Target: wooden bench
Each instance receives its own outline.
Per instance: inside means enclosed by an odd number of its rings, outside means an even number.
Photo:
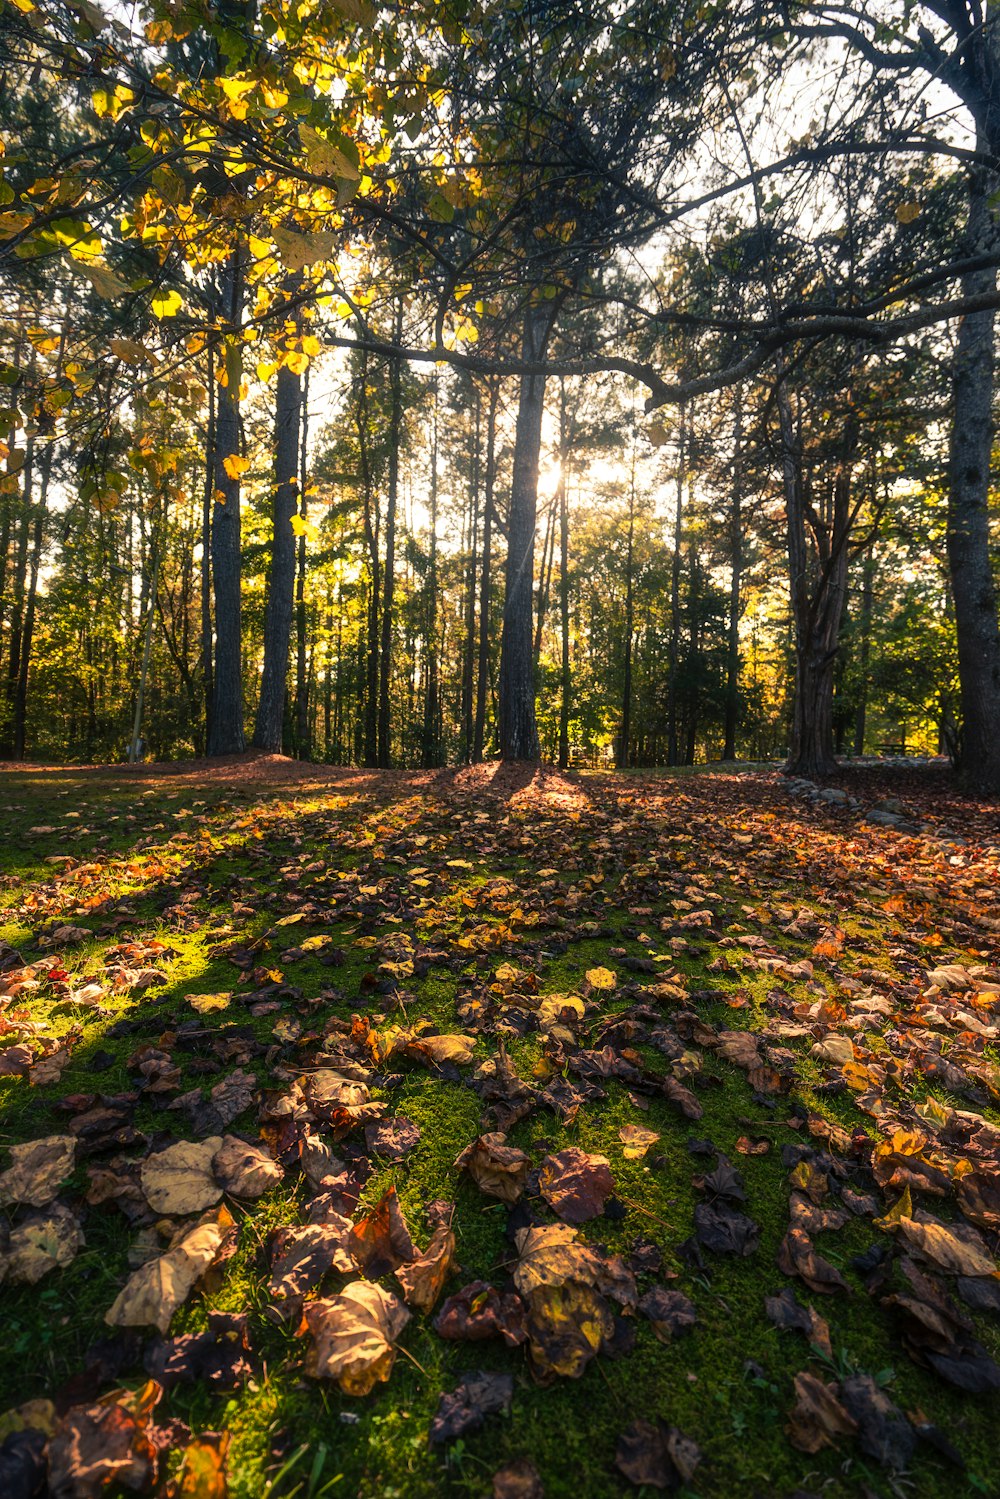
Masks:
[[[876,750],[879,755],[890,756],[902,756],[906,754],[906,750],[905,741],[901,742],[890,742],[880,743],[875,746]]]

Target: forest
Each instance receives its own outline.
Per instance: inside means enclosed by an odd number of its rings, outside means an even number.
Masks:
[[[0,1499],[808,1499],[977,1499],[1000,1490],[1000,525],[994,439],[1000,219],[1000,0],[0,0]]]
[[[798,774],[823,774],[839,756],[892,751],[948,755],[971,787],[1000,787],[1000,656],[990,484],[994,308],[995,34],[977,5],[750,5],[422,4],[166,5],[106,17],[95,5],[4,4],[0,258],[3,475],[0,485],[0,749],[7,757],[84,762],[266,751],[349,765],[431,767],[491,758],[627,767],[784,758]]]

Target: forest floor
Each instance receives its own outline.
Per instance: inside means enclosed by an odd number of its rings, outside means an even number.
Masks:
[[[438,1495],[581,1499],[664,1490],[690,1495],[950,1496],[1000,1493],[996,1415],[1000,1385],[1000,806],[961,800],[941,768],[845,771],[837,782],[864,806],[796,800],[776,772],[579,776],[483,769],[415,774],[338,770],[261,758],[177,767],[0,769],[0,1413],[0,1493],[90,1499],[116,1489],[208,1499],[418,1499]],[[864,821],[867,807],[890,795],[927,831],[915,836]]]

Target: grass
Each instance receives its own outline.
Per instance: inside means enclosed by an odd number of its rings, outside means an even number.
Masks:
[[[838,996],[840,977],[861,966],[899,984],[901,949],[930,961],[988,961],[989,933],[974,950],[964,933],[923,949],[922,937],[969,921],[966,889],[941,863],[905,871],[923,889],[907,919],[887,904],[869,860],[836,821],[808,826],[764,778],[736,780],[726,770],[702,781],[580,778],[555,795],[482,796],[455,783],[369,777],[344,785],[247,785],[23,773],[0,777],[0,941],[16,948],[38,977],[0,1015],[74,1049],[58,1081],[34,1088],[25,1078],[0,1078],[0,1146],[65,1132],[67,1097],[135,1090],[137,1048],[158,1046],[179,1070],[172,1092],[143,1091],[132,1122],[145,1138],[126,1157],[191,1134],[186,1114],[168,1107],[177,1094],[218,1082],[238,1062],[268,1088],[313,1055],[325,1026],[358,1013],[459,1031],[461,1006],[486,995],[502,962],[534,975],[541,995],[586,992],[586,971],[605,965],[619,975],[598,1019],[645,1001],[628,988],[678,971],[690,990],[712,993],[692,1006],[707,1026],[768,1032],[780,989],[792,1007]],[[522,1349],[444,1342],[421,1315],[407,1329],[390,1382],[360,1400],[302,1375],[303,1338],[268,1314],[266,1241],[276,1225],[296,1221],[306,1192],[295,1173],[252,1207],[234,1205],[239,1244],[219,1284],[189,1299],[171,1332],[200,1330],[209,1308],[250,1312],[256,1377],[236,1396],[195,1384],[175,1386],[158,1409],[199,1429],[230,1432],[229,1487],[236,1499],[484,1495],[502,1463],[526,1455],[539,1467],[549,1499],[596,1499],[633,1491],[613,1465],[617,1437],[637,1416],[662,1417],[697,1440],[704,1456],[687,1493],[704,1499],[810,1490],[838,1499],[861,1493],[937,1497],[1000,1491],[993,1401],[958,1393],[906,1357],[891,1317],[867,1292],[850,1259],[886,1237],[863,1216],[816,1245],[844,1274],[851,1292],[827,1298],[794,1289],[830,1321],[833,1365],[765,1319],[763,1298],[790,1283],[775,1263],[788,1220],[788,1171],[781,1149],[810,1139],[788,1122],[797,1108],[876,1136],[880,1125],[849,1093],[825,1090],[826,1071],[793,1039],[794,1083],[787,1097],[755,1100],[744,1071],[695,1043],[703,1118],[689,1123],[656,1094],[638,1105],[616,1079],[566,1127],[544,1109],[515,1125],[509,1138],[535,1161],[569,1143],[609,1157],[621,1209],[584,1225],[580,1237],[615,1254],[651,1240],[699,1312],[695,1330],[665,1346],[639,1317],[630,1353],[595,1359],[580,1381],[533,1382]],[[109,1332],[102,1319],[127,1274],[132,1228],[112,1205],[85,1211],[86,1249],[35,1287],[4,1286],[0,1410],[66,1392]],[[454,1158],[478,1134],[482,1103],[468,1084],[407,1064],[375,1096],[420,1126],[420,1144],[403,1163],[373,1162],[365,1203],[395,1183],[414,1237],[425,1244],[427,1203],[453,1199],[461,1270],[448,1290],[477,1278],[503,1283],[514,1259],[503,1208],[454,1171]],[[964,1473],[922,1444],[909,1474],[894,1479],[851,1443],[805,1456],[785,1435],[794,1374],[804,1368],[826,1380],[869,1371],[904,1412],[923,1411],[962,1452]],[[761,1245],[747,1260],[707,1255],[701,1268],[684,1252],[699,1195],[691,1179],[710,1165],[688,1147],[707,1138],[741,1170]],[[426,1437],[441,1394],[475,1368],[511,1373],[515,1391],[511,1411],[443,1450]],[[805,981],[742,966],[740,936],[766,936],[789,964],[810,956],[816,938],[780,935],[776,908],[804,909],[845,933],[843,955]],[[162,983],[83,1008],[66,997],[101,972],[105,954],[119,942],[163,943]],[[543,1083],[552,1061],[538,1034],[502,1018],[478,1034],[476,1063],[504,1046],[522,1079]],[[639,1122],[661,1135],[646,1159],[626,1160],[618,1131]],[[423,979],[405,972],[405,943],[385,944],[392,933],[441,952]],[[275,1009],[254,1016],[240,994],[268,983],[284,985]],[[220,949],[257,944],[252,985]],[[910,1103],[931,1093],[955,1107],[969,1104],[916,1077],[907,1082]],[[671,923],[709,907],[711,928],[686,928],[671,947]],[[756,1132],[774,1141],[766,1155],[740,1156],[736,1140]],[[233,994],[227,1006],[199,1017],[190,995]],[[39,945],[60,922],[88,929],[89,937]],[[976,1314],[976,1337],[998,1355],[996,1326]],[[88,1184],[84,1162],[62,1192],[73,1203]],[[641,1063],[665,1073],[665,1057],[640,1041]],[[328,948],[289,959],[282,955],[321,935]],[[229,1127],[252,1137],[257,1125],[252,1109]],[[632,974],[625,963],[653,957],[656,975]],[[183,1028],[196,1020],[212,1033],[187,1045]],[[135,1360],[118,1377],[133,1386],[144,1377]]]

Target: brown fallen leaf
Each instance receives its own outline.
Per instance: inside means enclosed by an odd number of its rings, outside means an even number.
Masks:
[[[795,1330],[804,1333],[812,1345],[825,1356],[832,1359],[832,1349],[829,1326],[825,1320],[810,1306],[803,1307],[797,1300],[793,1291],[786,1287],[774,1295],[765,1298],[765,1311],[772,1324],[783,1330]]]
[[[412,1261],[397,1266],[393,1273],[401,1287],[406,1304],[428,1314],[436,1303],[455,1262],[457,1243],[449,1218],[446,1223],[442,1223],[436,1228],[426,1249]]]
[[[513,1292],[499,1292],[494,1286],[482,1281],[474,1281],[444,1301],[433,1325],[439,1336],[450,1341],[478,1341],[500,1335],[508,1346],[513,1347],[526,1342],[525,1311],[521,1298]]]
[[[484,1193],[510,1203],[516,1202],[522,1194],[531,1164],[529,1157],[519,1149],[506,1145],[506,1136],[500,1133],[489,1133],[480,1136],[457,1157],[454,1163],[456,1169],[465,1170]]]
[[[53,1499],[97,1499],[100,1494],[119,1487],[141,1493],[148,1491],[156,1480],[159,1464],[158,1453],[149,1436],[150,1416],[162,1392],[156,1381],[150,1381],[138,1391],[114,1390],[94,1404],[71,1406],[53,1434],[48,1448],[49,1492]]]
[[[493,1475],[492,1486],[492,1499],[545,1499],[545,1490],[537,1469],[531,1459],[521,1458],[507,1464]]]
[[[210,1267],[222,1243],[224,1232],[232,1226],[232,1218],[224,1207],[220,1207],[215,1213],[184,1229],[175,1245],[159,1258],[149,1261],[133,1273],[104,1317],[111,1326],[130,1327],[153,1326],[165,1335],[173,1314],[186,1299],[192,1288]]]
[[[701,1459],[701,1453],[696,1443],[678,1430],[662,1421],[654,1423],[641,1419],[632,1423],[618,1439],[614,1461],[621,1473],[635,1486],[674,1490],[681,1482],[690,1482]]]
[[[348,1235],[347,1246],[357,1265],[369,1279],[376,1280],[418,1256],[409,1233],[398,1198],[395,1186],[390,1186],[372,1210],[357,1221]]]
[[[302,1226],[287,1226],[279,1229],[275,1237],[268,1291],[278,1299],[297,1297],[318,1286],[323,1277],[333,1269],[349,1275],[354,1272],[354,1260],[348,1248],[352,1224],[346,1217],[338,1219],[332,1216],[324,1222]]]
[[[212,1169],[213,1159],[223,1144],[222,1136],[213,1136],[201,1142],[181,1141],[143,1160],[140,1175],[142,1189],[149,1205],[157,1213],[167,1215],[197,1213],[215,1204],[222,1195],[222,1188],[217,1182]]]
[[[935,1220],[918,1221],[907,1217],[901,1217],[898,1226],[909,1246],[948,1274],[971,1276],[992,1276],[998,1273],[998,1265],[979,1239],[970,1237],[976,1230],[966,1230],[964,1234],[959,1227],[946,1225]]]
[[[73,1171],[77,1141],[73,1135],[55,1135],[10,1147],[12,1165],[0,1177],[0,1204],[13,1203],[38,1207],[45,1206],[56,1197],[61,1185]]]
[[[662,1092],[668,1101],[685,1117],[693,1122],[701,1119],[704,1111],[702,1106],[692,1091],[672,1077],[668,1075],[663,1078],[661,1085]]]
[[[53,1270],[71,1263],[85,1243],[78,1218],[66,1205],[57,1201],[35,1212],[11,1230],[6,1251],[0,1255],[0,1281],[6,1273],[13,1282],[33,1285]]]
[[[836,1267],[817,1252],[808,1236],[801,1228],[790,1227],[778,1251],[777,1264],[785,1274],[797,1276],[814,1292],[832,1295],[836,1290],[850,1291],[847,1283]]]
[[[539,1176],[539,1185],[542,1195],[559,1217],[568,1223],[581,1224],[601,1214],[607,1199],[615,1189],[608,1159],[602,1155],[590,1154],[576,1147],[569,1147],[545,1158]]]
[[[415,1059],[438,1067],[447,1063],[460,1066],[470,1064],[475,1048],[476,1038],[459,1034],[421,1036],[407,1042],[402,1049],[403,1054]]]
[[[797,1400],[790,1413],[786,1429],[792,1445],[803,1452],[814,1454],[826,1446],[831,1446],[842,1436],[854,1436],[858,1429],[857,1423],[839,1399],[839,1386],[833,1383],[828,1384],[805,1372],[795,1375],[794,1386]]]
[[[513,1394],[513,1379],[511,1375],[480,1371],[465,1376],[455,1391],[441,1394],[437,1411],[430,1425],[429,1438],[434,1446],[455,1439],[480,1428],[488,1415],[499,1413],[509,1407]]]
[[[665,1344],[671,1342],[675,1336],[688,1330],[697,1323],[697,1313],[693,1302],[682,1292],[655,1285],[641,1297],[637,1309],[650,1321],[656,1338]]]
[[[306,1303],[299,1333],[308,1332],[313,1340],[305,1359],[306,1373],[315,1378],[335,1379],[343,1393],[351,1395],[366,1395],[378,1383],[388,1380],[395,1360],[395,1343],[410,1319],[410,1314],[395,1296],[367,1280],[349,1284],[336,1298]]]
[[[252,1144],[232,1135],[226,1135],[212,1160],[212,1172],[224,1191],[238,1198],[249,1200],[258,1198],[283,1180],[283,1171],[266,1148]]]

